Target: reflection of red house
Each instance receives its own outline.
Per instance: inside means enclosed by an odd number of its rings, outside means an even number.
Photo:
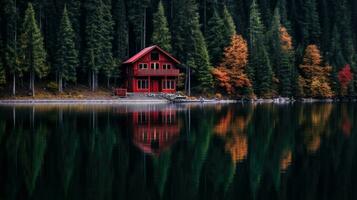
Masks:
[[[133,112],[133,141],[136,146],[146,153],[153,154],[158,154],[167,148],[175,142],[178,137],[180,133],[180,124],[177,118],[175,110],[167,109],[167,110],[147,112]]]
[[[126,87],[129,92],[157,92],[172,93],[176,91],[177,80],[179,75],[179,71],[176,67],[176,65],[181,63],[158,46],[151,46],[142,50],[138,53],[123,63],[124,69],[124,74],[126,78]]]

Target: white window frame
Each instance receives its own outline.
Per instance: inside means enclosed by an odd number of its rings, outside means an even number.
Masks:
[[[139,63],[138,65],[139,69],[148,69],[148,67],[147,63]]]
[[[160,66],[158,62],[153,62],[152,64],[151,62],[150,69],[155,70],[159,69]],[[154,69],[153,67],[154,65]]]
[[[170,70],[171,68],[171,64],[165,63],[167,64],[163,64],[163,69],[166,70]]]

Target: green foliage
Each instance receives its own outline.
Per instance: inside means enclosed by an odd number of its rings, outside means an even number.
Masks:
[[[7,83],[6,82],[5,75],[5,71],[3,63],[0,58],[0,85]]]
[[[76,69],[79,64],[78,55],[77,51],[75,47],[75,34],[73,29],[68,15],[66,6],[64,9],[62,18],[58,35],[57,59],[56,68],[59,79],[63,79],[67,81],[76,81]]]
[[[26,71],[30,72],[30,89],[32,89],[32,95],[35,96],[34,89],[34,81],[36,74],[40,79],[48,74],[49,68],[46,62],[46,52],[44,46],[43,38],[39,28],[35,19],[35,15],[33,7],[31,3],[29,3],[25,13],[25,18],[23,23],[20,43],[21,51],[21,63]]]
[[[272,80],[273,74],[269,57],[266,47],[264,34],[264,26],[261,20],[261,16],[256,0],[253,0],[252,4],[250,8],[250,20],[249,31],[250,41],[249,45],[250,49],[249,65],[247,70],[250,80],[253,80],[254,89],[255,93],[259,96],[268,97],[271,95],[272,84]]]
[[[166,51],[170,52],[172,51],[171,40],[171,34],[169,29],[167,20],[166,18],[162,1],[160,1],[158,5],[158,8],[156,13],[154,13],[153,20],[153,28],[152,43],[159,46]]]
[[[200,28],[197,10],[197,5],[194,0],[189,0],[179,1],[177,0],[176,4],[175,15],[172,26],[174,38],[173,42],[173,46],[176,55],[184,64],[189,66],[193,71],[193,81],[195,88],[198,92],[203,93],[208,91],[212,88],[213,84],[213,78],[210,72],[211,66],[207,49],[206,43]]]
[[[225,6],[223,10],[223,14],[222,18],[224,25],[224,30],[223,37],[225,42],[225,46],[228,46],[230,44],[232,36],[236,34],[236,27],[232,17],[229,11],[226,6]]]
[[[100,70],[102,70],[105,72],[112,70],[113,62],[112,48],[111,41],[112,43],[113,24],[112,17],[110,11],[111,5],[110,1],[108,2],[93,0],[91,0],[86,3],[88,14],[86,21],[86,47],[85,56],[84,60],[86,65],[92,74],[91,79],[91,84],[92,90],[96,89],[98,85],[98,79],[97,77]],[[109,78],[108,73],[104,74]]]
[[[319,18],[319,14],[318,13],[316,0],[305,0],[303,7],[302,6],[303,12],[303,28],[303,40],[308,43],[306,44],[319,44],[320,41],[321,29]]]
[[[115,57],[121,61],[122,61],[128,57],[129,51],[129,34],[127,18],[127,13],[126,9],[125,2],[124,0],[115,0],[113,5],[113,9],[114,31],[114,43],[113,47],[114,57]]]
[[[206,41],[209,54],[211,61],[211,63],[215,66],[219,63],[222,57],[224,51],[224,47],[226,47],[226,38],[224,37],[229,36],[225,34],[225,25],[222,19],[218,16],[217,12],[214,12],[213,16],[212,16],[208,22],[208,29],[206,33]]]

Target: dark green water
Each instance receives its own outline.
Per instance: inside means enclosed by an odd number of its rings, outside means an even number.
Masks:
[[[357,198],[357,106],[353,104],[297,104],[284,106],[268,105],[246,105],[176,106],[172,105],[122,106],[0,106],[0,200],[18,199],[22,200],[33,199],[72,199],[76,200],[85,199],[101,200],[112,199],[248,199],[344,199],[353,200]]]

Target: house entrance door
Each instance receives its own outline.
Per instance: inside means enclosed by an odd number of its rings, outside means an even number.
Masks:
[[[151,91],[149,92],[155,92],[153,93],[159,92],[159,81],[154,79],[154,81],[152,78],[151,83]]]

